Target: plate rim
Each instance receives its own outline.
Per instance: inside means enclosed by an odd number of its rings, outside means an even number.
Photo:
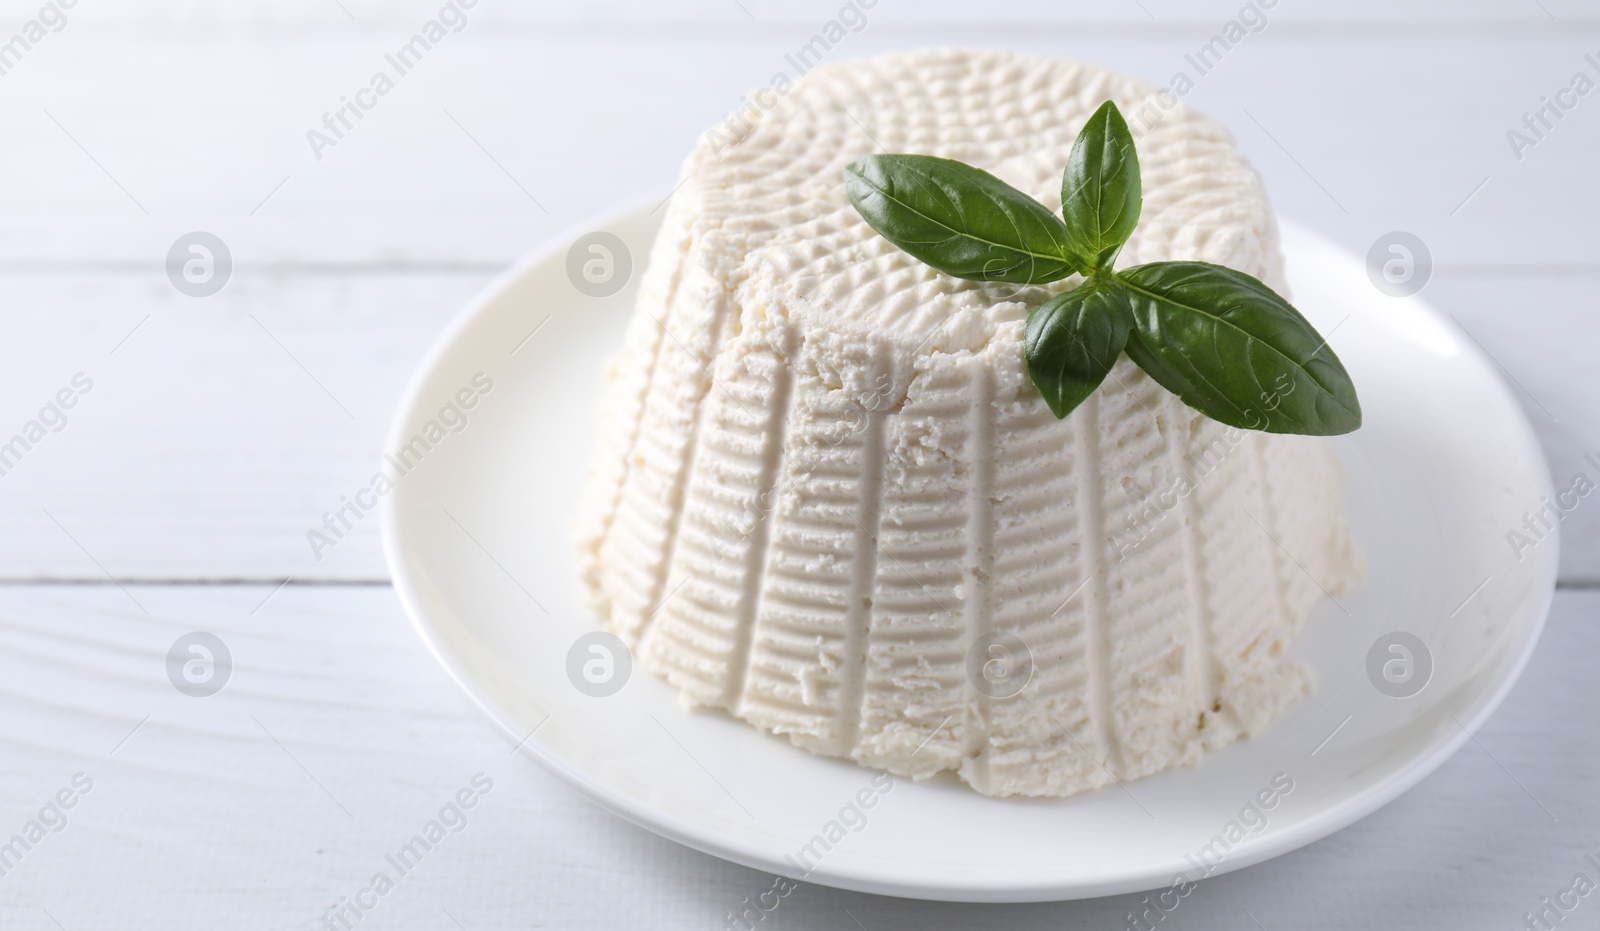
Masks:
[[[1151,890],[1162,886],[1175,863],[1149,867],[1118,879],[1061,880],[1056,883],[983,881],[976,885],[920,885],[867,864],[853,863],[846,871],[827,861],[801,876],[779,858],[735,839],[702,830],[684,820],[607,791],[531,735],[521,735],[506,722],[494,702],[447,649],[442,626],[430,619],[416,581],[409,572],[397,524],[398,495],[380,497],[382,547],[394,590],[410,624],[434,658],[520,754],[529,755],[546,770],[605,809],[646,830],[703,853],[747,867],[801,881],[865,893],[926,900],[982,903],[1062,901]],[[1560,534],[1558,525],[1542,555],[1545,565],[1531,624],[1519,653],[1495,687],[1477,700],[1456,731],[1389,778],[1359,790],[1334,807],[1240,847],[1209,874],[1209,878],[1264,862],[1322,839],[1369,816],[1420,783],[1463,747],[1503,702],[1522,675],[1543,634],[1552,607],[1559,572]],[[416,364],[391,417],[382,449],[398,448],[432,374],[473,324],[534,268],[556,259],[581,234],[630,219],[653,204],[652,216],[672,195],[658,192],[631,199],[566,228],[542,242],[483,286],[449,321]],[[1509,402],[1538,468],[1541,492],[1553,497],[1554,484],[1548,458],[1526,413],[1484,349],[1469,340],[1461,344],[1461,352],[1476,359]],[[1335,252],[1350,255],[1345,248],[1307,227],[1275,214],[1278,227]],[[1413,308],[1448,329],[1447,316],[1421,300]]]

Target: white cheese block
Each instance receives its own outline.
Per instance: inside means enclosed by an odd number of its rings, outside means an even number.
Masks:
[[[1274,219],[1258,177],[1221,128],[1178,104],[1162,110],[1151,86],[1078,63],[992,52],[935,49],[818,67],[785,93],[767,92],[741,140],[719,126],[690,155],[651,256],[624,348],[612,362],[579,530],[582,569],[595,611],[647,668],[676,686],[690,703],[720,708],[804,748],[915,778],[950,770],[984,794],[1064,795],[1165,770],[1262,728],[1309,688],[1309,673],[1284,652],[1317,601],[1354,583],[1362,570],[1344,515],[1341,467],[1326,440],[1233,431],[1184,406],[1124,357],[1092,398],[1058,422],[1025,376],[1021,338],[1026,313],[1077,278],[1041,287],[961,282],[916,261],[875,233],[848,204],[841,176],[846,162],[872,152],[928,153],[976,164],[1057,209],[1061,172],[1078,129],[1105,98],[1117,101],[1137,133],[1145,196],[1142,219],[1118,264],[1190,258],[1228,265],[1285,291]],[[972,644],[994,633],[1015,635],[1032,658],[1031,679],[1008,695],[1004,652],[988,679],[967,674]]]

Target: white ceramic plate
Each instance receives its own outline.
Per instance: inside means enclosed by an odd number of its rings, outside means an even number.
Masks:
[[[1366,425],[1336,442],[1347,467],[1353,525],[1370,567],[1363,589],[1320,608],[1296,648],[1318,673],[1316,691],[1264,734],[1211,755],[1201,765],[1063,800],[999,800],[982,797],[948,777],[893,785],[814,866],[808,881],[875,893],[966,901],[1021,901],[1077,898],[1160,887],[1220,857],[1215,874],[1253,864],[1326,836],[1392,800],[1442,764],[1501,702],[1533,648],[1550,604],[1558,561],[1554,535],[1516,559],[1505,535],[1552,493],[1547,465],[1520,407],[1476,345],[1417,298],[1388,298],[1371,285],[1362,264],[1307,232],[1285,225],[1284,240],[1296,303],[1332,342],[1360,389]],[[579,692],[566,673],[569,648],[596,625],[582,605],[568,536],[584,467],[602,359],[619,346],[634,288],[601,299],[583,295],[567,279],[567,251],[576,234],[534,255],[495,283],[454,322],[423,363],[398,410],[386,450],[395,453],[481,372],[494,386],[477,394],[459,432],[448,432],[383,500],[385,548],[398,593],[422,637],[459,684],[527,754],[616,813],[678,842],[762,870],[798,877],[795,859],[875,775],[850,763],[812,756],[722,714],[685,711],[666,686],[638,668],[617,695],[599,699]],[[1420,636],[1433,663],[1427,685],[1413,697],[1390,698],[1369,677],[1368,650],[1394,630]],[[657,222],[645,205],[596,222],[628,244],[637,284]],[[1260,818],[1245,808],[1276,776],[1294,787]]]

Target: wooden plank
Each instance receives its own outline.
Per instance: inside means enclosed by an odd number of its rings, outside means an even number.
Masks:
[[[359,29],[415,25],[437,14],[445,0],[273,0],[239,0],[222,6],[198,0],[126,0],[112,5],[79,8],[75,19],[89,24],[198,25],[211,29],[303,26]],[[836,16],[847,0],[679,0],[669,4],[639,0],[610,0],[579,4],[456,2],[472,21],[502,25],[576,25],[612,29],[634,25],[814,25]],[[857,0],[858,6],[895,23],[944,23],[1022,25],[1071,24],[1077,27],[1113,24],[1149,28],[1175,24],[1207,25],[1238,16],[1247,0],[1145,0],[1106,4],[1072,0],[1009,0],[977,7],[954,0],[928,0],[910,5]],[[1593,11],[1580,0],[1541,0],[1539,4],[1518,5],[1486,0],[1461,0],[1446,7],[1386,3],[1381,0],[1305,0],[1292,4],[1257,0],[1259,8],[1289,23],[1443,26],[1587,21]],[[25,8],[12,14],[20,20]]]
[[[384,57],[410,36],[410,25],[352,26],[330,0],[318,0],[318,19],[292,27],[196,16],[125,29],[86,20],[46,39],[5,76],[0,102],[0,172],[16,182],[0,187],[0,268],[94,261],[155,266],[178,236],[195,228],[217,233],[244,263],[507,263],[538,242],[633,197],[667,189],[696,137],[738,105],[740,94],[768,82],[809,34],[807,28],[733,23],[722,26],[470,26],[440,43],[334,147],[315,156],[306,134],[386,65]],[[1187,100],[1233,128],[1282,210],[1363,250],[1381,233],[1404,228],[1424,237],[1441,264],[1592,266],[1586,218],[1600,208],[1590,157],[1600,139],[1600,104],[1586,98],[1535,147],[1515,157],[1505,134],[1588,65],[1582,55],[1600,49],[1600,31],[1589,24],[1547,21],[1528,3],[1523,24],[1393,26],[1359,34],[1328,26],[1283,22],[1246,37],[1204,76],[1187,60],[1213,33],[1204,25],[1098,31],[1066,25],[1028,27],[874,21],[827,53],[829,61],[897,48],[966,43],[1085,58],[1165,84],[1181,69],[1198,80]]]
[[[305,533],[371,478],[393,407],[413,368],[446,321],[486,282],[486,274],[255,275],[243,270],[221,293],[202,301],[179,295],[163,277],[109,273],[6,276],[10,296],[2,324],[12,337],[0,346],[0,421],[7,439],[82,371],[94,387],[76,399],[65,426],[47,435],[0,479],[0,545],[5,576],[98,579],[105,570],[120,578],[385,578],[375,518],[320,561],[313,558]]]
[[[375,521],[365,522],[321,560],[314,559],[304,534],[371,477],[392,408],[423,353],[447,321],[490,277],[479,271],[354,274],[245,270],[220,294],[200,301],[177,294],[163,277],[114,272],[7,273],[0,325],[12,338],[0,344],[0,440],[9,438],[80,371],[95,382],[58,433],[50,433],[0,480],[0,579],[100,579],[104,570],[127,579],[387,579]],[[1600,336],[1588,321],[1597,275],[1550,276],[1444,268],[1422,294],[1456,319],[1501,363],[1551,457],[1553,475],[1564,488],[1579,470],[1600,483],[1600,470],[1582,457],[1600,453],[1600,413],[1592,403],[1592,361],[1600,351]],[[1590,496],[1565,521],[1562,578],[1570,582],[1600,581],[1600,508]]]
[[[724,927],[724,913],[770,887],[771,878],[673,845],[604,812],[510,749],[408,632],[387,587],[141,586],[132,591],[149,616],[113,587],[3,586],[0,594],[0,830],[10,836],[79,771],[93,780],[59,833],[51,834],[0,882],[0,926],[22,929],[66,928],[314,928],[328,905],[361,889],[397,848],[479,771],[495,782],[459,834],[451,835],[366,918],[364,928],[515,928]],[[1520,915],[1567,886],[1593,848],[1600,806],[1581,761],[1600,755],[1600,733],[1589,724],[1600,687],[1589,668],[1600,647],[1600,592],[1561,592],[1542,645],[1520,684],[1477,739],[1417,788],[1356,826],[1285,857],[1205,883],[1179,908],[1184,927],[1251,927],[1246,910],[1268,928],[1519,926]],[[1022,906],[967,906],[898,900],[804,886],[782,900],[775,927],[918,927],[1121,927],[1141,896]],[[180,634],[211,631],[229,647],[234,666],[226,688],[204,700],[180,694],[167,679],[164,656]]]

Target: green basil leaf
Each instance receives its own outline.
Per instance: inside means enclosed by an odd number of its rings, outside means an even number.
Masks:
[[[1114,279],[1093,278],[1079,287],[1051,298],[1032,312],[1026,322],[1024,343],[1028,374],[1058,419],[1063,418],[1095,391],[1120,356],[1128,340],[1132,322],[1128,299]]]
[[[915,258],[947,274],[963,279],[1028,284],[1055,281],[1075,272],[1074,264],[1066,258],[1067,234],[1063,223],[1043,205],[988,173],[957,161],[921,155],[873,155],[852,162],[844,169],[845,189],[854,207],[875,230]]]
[[[1277,433],[1333,435],[1351,432],[1361,425],[1360,405],[1348,373],[1312,325],[1269,287],[1250,276],[1224,267],[1200,262],[1163,262],[1134,267],[1118,273],[1131,305],[1134,330],[1124,351],[1154,379],[1199,412],[1231,426]]]
[[[1108,269],[1137,224],[1142,206],[1141,176],[1135,145],[1126,122],[1113,102],[1107,100],[1090,118],[1075,141],[1063,174],[1062,205],[1072,252],[1085,271]]]

